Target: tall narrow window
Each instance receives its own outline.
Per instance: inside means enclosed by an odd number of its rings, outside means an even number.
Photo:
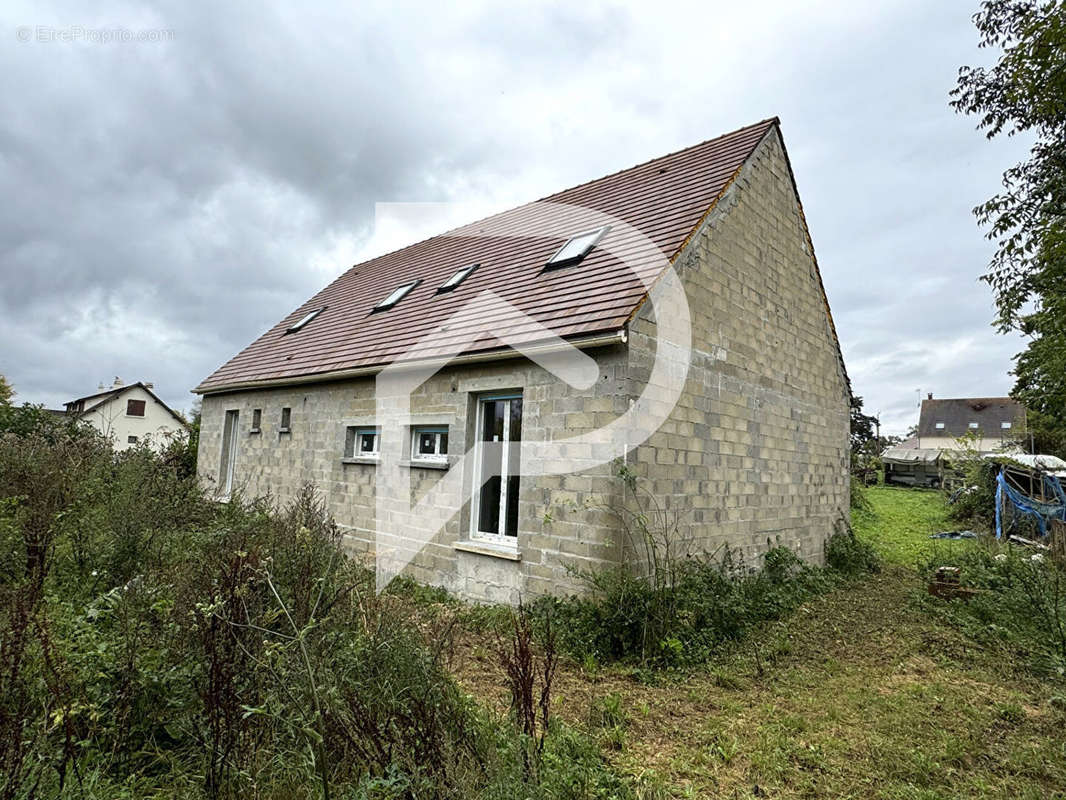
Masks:
[[[261,424],[262,410],[257,408],[252,411],[252,419],[250,433],[256,433],[260,432]]]
[[[445,293],[453,290],[460,284],[474,271],[479,267],[479,264],[472,264],[457,271],[443,284],[437,290],[438,293]]]
[[[237,449],[239,414],[239,410],[227,410],[225,417],[221,457],[219,482],[223,496],[228,498],[232,492],[234,480],[234,467],[237,454]]]
[[[128,416],[145,417],[146,400],[129,399],[127,402],[127,408],[126,413]]]
[[[408,294],[411,290],[417,286],[420,281],[416,280],[403,285],[397,288],[374,307],[373,311],[382,311],[393,307]]]
[[[291,428],[291,408],[287,407],[281,408],[281,418],[279,430],[281,432],[290,432]]]
[[[522,395],[485,397],[479,401],[477,428],[477,454],[475,459],[479,472],[472,517],[472,536],[514,545],[517,541],[520,479],[520,450],[522,419]]]
[[[549,260],[546,265],[545,269],[554,269],[574,264],[586,257],[593,248],[609,230],[609,225],[577,235],[569,239]]]

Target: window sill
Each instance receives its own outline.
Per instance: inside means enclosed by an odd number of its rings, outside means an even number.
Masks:
[[[428,469],[444,471],[450,469],[450,464],[446,461],[412,460],[406,460],[401,462],[401,466],[412,468]]]
[[[342,464],[378,465],[381,461],[377,458],[359,457],[348,457],[340,459]]]
[[[283,427],[278,430],[279,435],[282,434],[291,434],[291,428],[285,427]]]
[[[462,540],[454,543],[452,547],[456,550],[517,562],[521,561],[521,554],[516,547],[501,545],[485,541],[469,540]]]
[[[262,433],[260,428],[253,428],[248,431],[249,435],[254,435]]]

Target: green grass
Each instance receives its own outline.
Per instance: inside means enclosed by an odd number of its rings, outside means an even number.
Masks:
[[[853,510],[852,515],[853,528],[858,537],[873,544],[886,561],[911,567],[924,562],[935,552],[951,552],[956,549],[971,546],[973,540],[931,540],[930,534],[945,530],[955,530],[961,526],[948,519],[948,507],[941,492],[933,490],[879,486],[866,489],[870,510]]]
[[[611,764],[632,782],[659,787],[637,795],[649,798],[880,798],[887,800],[950,798],[1066,798],[1066,690],[1061,679],[1046,679],[1018,669],[998,652],[985,648],[922,601],[922,578],[911,567],[925,554],[971,547],[971,542],[929,540],[930,533],[951,528],[943,499],[937,492],[879,487],[869,490],[871,510],[853,516],[857,534],[877,547],[889,563],[880,574],[811,599],[788,618],[763,625],[707,667],[687,673],[661,673],[654,682],[637,680],[632,671],[606,665],[590,671],[566,661],[555,679],[553,709],[575,727],[592,725]],[[507,697],[499,691],[498,668],[491,659],[472,655],[457,672],[463,686],[505,713]],[[610,706],[612,720],[625,720],[614,737],[604,742],[604,709]]]

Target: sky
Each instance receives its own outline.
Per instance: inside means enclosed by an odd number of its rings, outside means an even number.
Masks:
[[[602,2],[289,4],[286,9],[253,2],[138,4],[103,0],[94,4],[5,3],[0,18],[0,366],[22,401],[56,407],[113,379],[153,381],[159,395],[179,411],[192,408],[192,387],[352,264],[425,235],[425,225],[375,225],[375,211],[396,203],[456,203],[475,219],[773,116],[780,118],[853,388],[890,434],[916,423],[920,397],[999,396],[1010,391],[1012,358],[1024,343],[992,330],[992,294],[978,279],[993,252],[971,209],[998,190],[1002,172],[1028,152],[1024,140],[990,141],[947,105],[959,65],[989,63],[995,54],[979,50],[971,18],[977,2]]]

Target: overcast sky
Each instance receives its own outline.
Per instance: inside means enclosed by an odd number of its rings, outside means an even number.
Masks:
[[[989,142],[947,104],[959,65],[987,62],[970,19],[977,2],[941,2],[553,3],[520,8],[476,3],[345,3],[343,8],[227,2],[196,9],[189,3],[141,5],[106,1],[90,4],[6,4],[0,15],[0,305],[0,370],[13,384],[20,400],[55,406],[113,379],[154,381],[161,396],[180,410],[192,406],[190,388],[355,261],[398,243],[396,233],[372,235],[376,202],[458,202],[489,211],[508,207],[775,115],[780,117],[854,389],[892,432],[916,422],[918,390],[944,397],[1006,394],[1018,340],[993,333],[991,294],[977,279],[992,253],[970,210],[997,190],[1002,170],[1025,155],[1024,141]]]

